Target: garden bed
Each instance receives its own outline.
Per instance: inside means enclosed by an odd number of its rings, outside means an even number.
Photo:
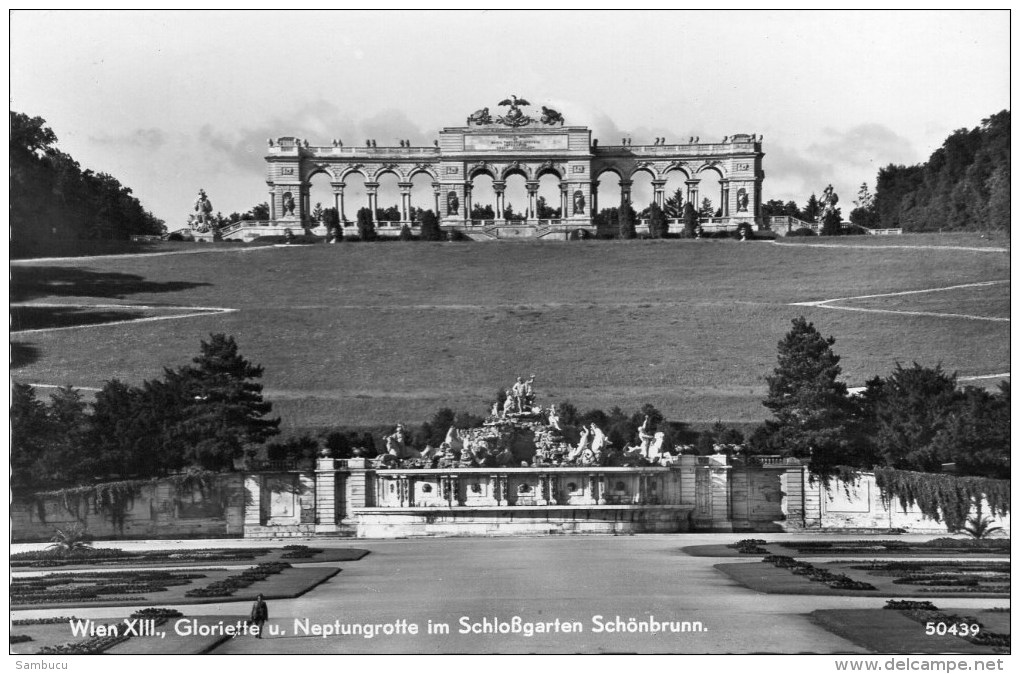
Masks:
[[[199,654],[208,652],[230,637],[219,635],[179,635],[174,628],[174,623],[184,616],[178,612],[158,609],[166,618],[157,624],[156,631],[166,636],[127,636],[124,619],[101,619],[96,623],[106,626],[116,626],[121,633],[118,637],[91,637],[75,636],[68,621],[78,619],[72,616],[38,621],[13,621],[12,634],[29,637],[30,640],[10,644],[10,654],[136,654],[159,655]],[[243,616],[200,616],[186,616],[189,621],[195,621],[200,625],[234,624],[244,620]],[[143,617],[134,613],[131,618]]]
[[[23,569],[60,568],[65,569],[94,569],[98,567],[133,567],[151,565],[170,567],[207,566],[211,563],[243,564],[253,560],[262,563],[283,561],[302,562],[328,562],[355,561],[368,554],[368,550],[349,548],[318,548],[301,545],[288,545],[281,547],[243,548],[175,549],[139,551],[127,551],[114,548],[90,548],[78,551],[70,556],[61,556],[53,551],[44,550],[16,553],[10,556],[12,569]]]
[[[258,579],[244,586],[228,579],[239,576],[240,572],[221,569],[202,569],[183,572],[164,572],[168,577],[133,576],[140,592],[105,593],[97,592],[89,596],[93,590],[112,585],[123,586],[128,576],[119,576],[114,573],[63,573],[31,578],[16,578],[12,584],[12,608],[18,610],[118,606],[145,606],[155,604],[200,604],[233,601],[251,601],[255,595],[261,593],[268,599],[294,598],[301,595],[340,572],[338,567],[303,567],[299,568],[285,568],[281,572]],[[204,596],[188,596],[188,592],[207,588],[215,584],[235,586],[231,594],[216,591],[198,593]],[[41,584],[54,589],[33,594],[17,591],[19,587],[38,588]],[[142,582],[149,582],[148,589],[141,591]],[[50,581],[69,581],[63,584]],[[54,580],[51,575],[60,575]]]
[[[778,566],[765,562],[719,564],[714,567],[738,582],[755,591],[773,594],[838,595],[910,597],[914,596],[996,598],[1009,597],[1009,562],[970,562],[966,561],[938,562],[888,562],[874,560],[862,563],[858,561],[833,562],[813,565],[780,556],[779,560],[792,560]],[[906,581],[917,579],[929,579],[933,576],[943,579],[985,577],[987,582],[978,581],[973,585],[931,583],[926,585]],[[833,577],[846,577],[851,583],[833,583],[827,582]],[[819,577],[815,582],[810,579],[815,576]]]
[[[877,653],[901,653],[936,654],[953,653],[983,655],[1009,653],[1010,613],[984,609],[932,609],[889,610],[881,609],[850,609],[816,610],[809,615],[812,622],[858,645]],[[946,632],[940,625],[980,624],[981,629],[976,637],[964,637]],[[932,626],[933,635],[926,633],[929,622]]]
[[[982,540],[939,538],[922,542],[912,542],[883,539],[853,539],[847,540],[772,542],[761,539],[746,539],[730,545],[721,544],[690,546],[682,548],[685,554],[698,557],[746,557],[769,554],[782,555],[794,555],[798,557],[823,556],[827,557],[846,556],[950,557],[961,556],[1006,556],[1010,554],[1009,539],[986,539]]]

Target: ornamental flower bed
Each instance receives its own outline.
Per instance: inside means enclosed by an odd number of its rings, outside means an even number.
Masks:
[[[941,589],[954,592],[974,593],[978,592],[999,593],[1008,593],[1010,589],[1010,562],[929,561],[906,561],[888,562],[872,561],[867,563],[855,565],[850,568],[866,571],[874,576],[894,576],[893,585],[917,585],[919,592],[936,592]]]
[[[17,578],[12,581],[10,588],[11,601],[13,605],[98,601],[106,599],[113,595],[136,595],[152,592],[163,592],[170,586],[187,585],[196,579],[205,578],[205,574],[164,571],[125,571],[72,574],[68,573],[57,573],[35,578]]]
[[[52,549],[16,553],[10,556],[11,567],[43,568],[76,565],[86,562],[91,565],[96,564],[114,564],[133,563],[217,561],[249,561],[273,552],[273,548],[220,548],[201,550],[173,549],[146,551],[126,551],[114,548],[84,548],[68,554]]]
[[[769,554],[768,550],[762,547],[768,543],[762,539],[743,539],[727,547],[735,549],[742,554]]]
[[[763,562],[770,563],[779,568],[786,568],[796,575],[804,576],[812,581],[824,583],[833,589],[863,591],[877,590],[874,586],[865,582],[857,581],[842,574],[836,574],[826,569],[816,567],[808,563],[796,560],[791,557],[780,555],[767,555],[763,558]]]
[[[320,553],[324,552],[324,550],[319,548],[310,548],[309,546],[301,545],[287,545],[282,548],[286,551],[281,556],[282,558],[289,559],[302,559],[311,558]]]
[[[291,564],[286,562],[271,562],[258,565],[235,575],[230,576],[224,580],[215,582],[203,588],[197,588],[186,592],[185,597],[223,597],[233,595],[237,590],[245,588],[258,581],[263,580],[272,575],[278,574],[287,568],[291,568]]]

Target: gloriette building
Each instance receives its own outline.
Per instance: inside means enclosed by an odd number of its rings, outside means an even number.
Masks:
[[[271,230],[310,228],[318,224],[311,220],[310,181],[320,173],[328,176],[333,193],[333,203],[345,228],[354,228],[357,210],[367,207],[376,218],[379,181],[385,174],[395,175],[400,192],[401,221],[375,222],[378,234],[395,236],[405,224],[414,230],[420,224],[412,219],[411,198],[412,180],[423,174],[431,181],[433,209],[445,231],[457,230],[474,239],[587,237],[594,234],[593,214],[618,203],[604,203],[598,192],[599,181],[614,178],[620,183],[620,201],[630,203],[633,179],[642,172],[650,176],[655,202],[662,206],[666,198],[665,185],[674,174],[683,178],[687,200],[698,206],[702,197],[708,196],[722,211],[701,225],[706,229],[736,229],[743,224],[756,228],[761,226],[762,149],[760,136],[745,134],[730,135],[715,143],[703,143],[696,137],[685,143],[670,143],[658,138],[653,145],[601,144],[586,126],[567,125],[561,113],[542,106],[541,113],[525,111],[531,105],[515,96],[500,103],[500,115],[484,108],[468,116],[464,125],[444,128],[433,146],[413,146],[402,140],[398,146],[377,146],[374,140],[351,146],[334,139],[330,145],[313,145],[306,139],[287,136],[269,140],[266,162],[271,220],[224,233],[233,238],[252,238]],[[475,219],[470,216],[477,201],[473,184],[483,175],[492,179],[494,219]],[[560,212],[560,217],[541,217],[538,200],[539,181],[548,174],[559,182],[559,203],[547,204]],[[525,180],[527,204],[513,204],[522,213],[504,220],[506,183],[515,175]],[[349,179],[357,174],[364,180],[366,203],[355,203],[344,193]],[[708,173],[714,173],[719,185],[719,194],[699,194],[699,185]],[[671,220],[671,231],[681,226],[678,220]]]

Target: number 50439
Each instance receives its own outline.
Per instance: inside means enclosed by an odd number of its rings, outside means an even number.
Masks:
[[[982,627],[979,624],[935,622],[927,622],[925,626],[925,634],[930,636],[933,635],[951,635],[964,637],[977,635]]]

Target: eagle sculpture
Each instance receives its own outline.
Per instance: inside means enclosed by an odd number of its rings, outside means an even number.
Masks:
[[[517,95],[511,95],[511,97],[500,102],[498,105],[502,106],[506,106],[508,105],[512,107],[523,106],[530,106],[531,104],[527,101],[523,99],[518,99]]]

